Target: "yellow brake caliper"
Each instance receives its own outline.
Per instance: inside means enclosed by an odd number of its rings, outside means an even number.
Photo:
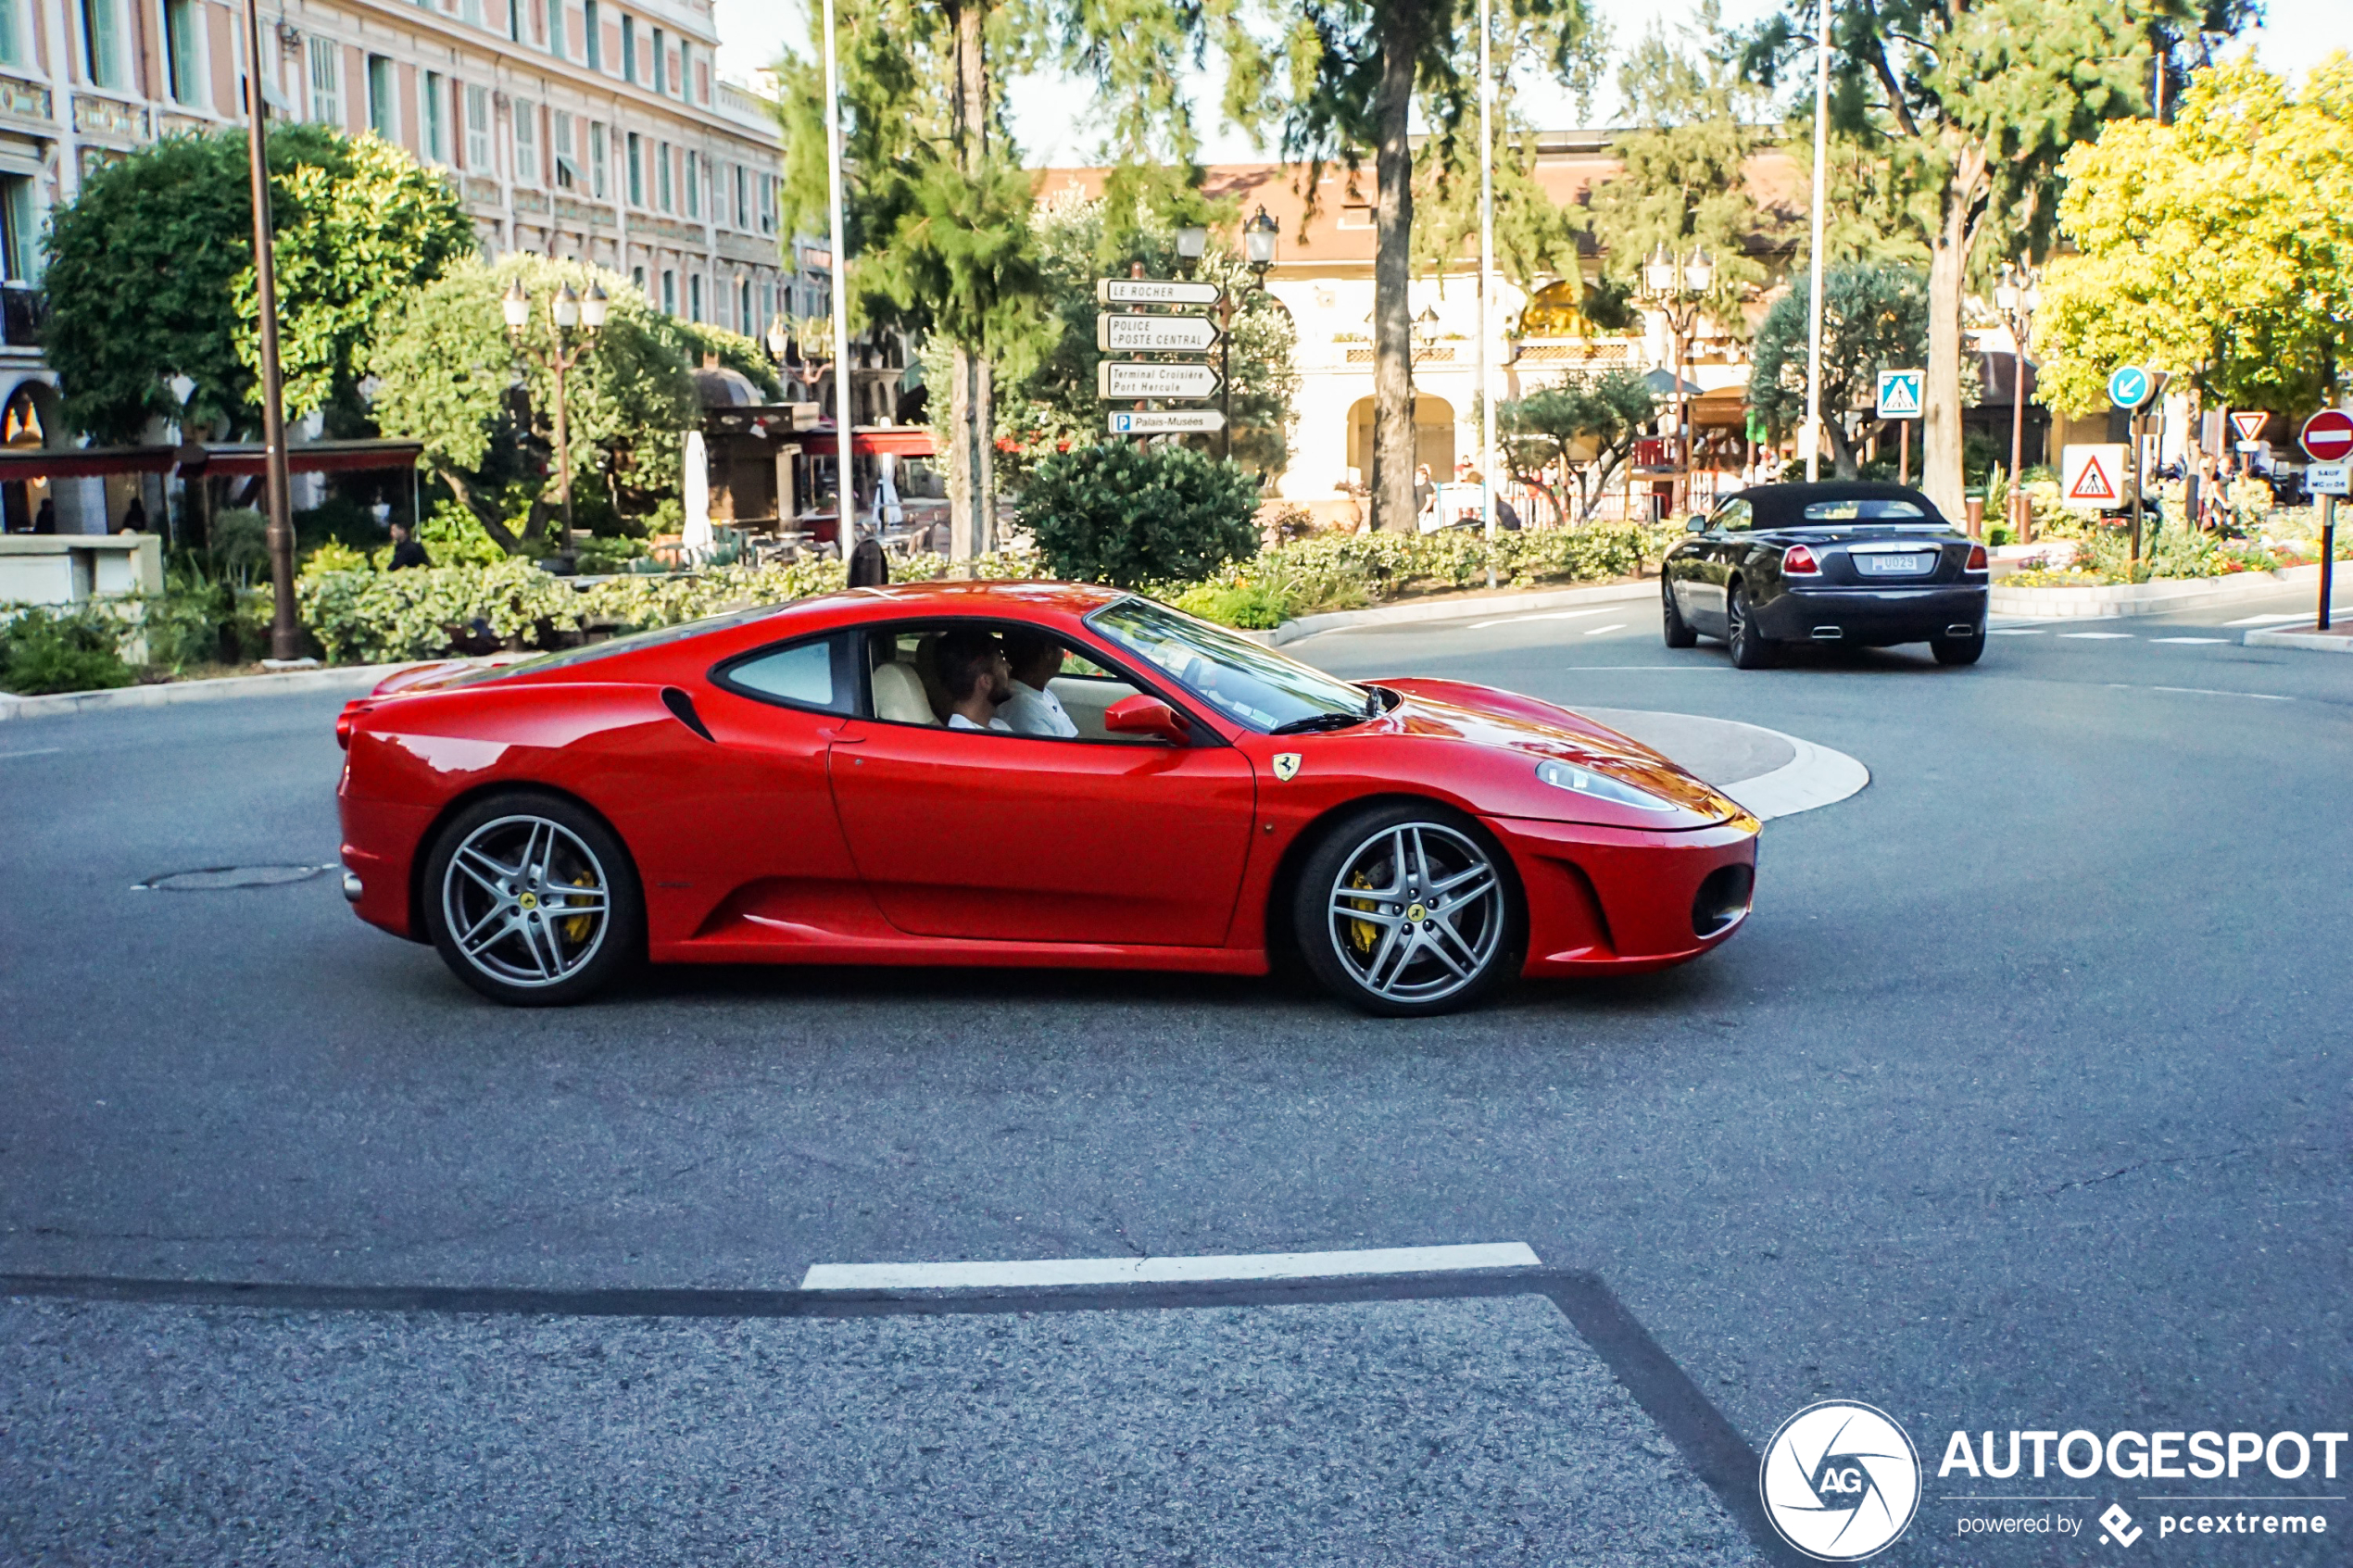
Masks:
[[[1378,934],[1378,928],[1369,922],[1353,921],[1348,922],[1349,937],[1352,944],[1361,955],[1368,955],[1373,951]],[[1351,877],[1350,885],[1355,888],[1369,888],[1372,884],[1361,870]],[[1368,909],[1377,907],[1372,899],[1354,900],[1357,907]]]
[[[585,941],[595,917],[587,912],[569,918],[563,923],[565,938],[576,947]],[[595,888],[596,883],[593,872],[585,872],[572,880],[572,885],[585,888]]]

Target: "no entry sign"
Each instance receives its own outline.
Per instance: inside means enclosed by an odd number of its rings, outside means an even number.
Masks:
[[[2300,432],[2299,442],[2308,456],[2316,462],[2328,463],[2339,461],[2353,454],[2353,416],[2338,409],[2323,409],[2308,420]]]

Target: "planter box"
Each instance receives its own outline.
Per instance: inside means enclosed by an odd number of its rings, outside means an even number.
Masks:
[[[2318,583],[2319,566],[2315,564],[2270,572],[2251,571],[2216,579],[2163,580],[2141,584],[2092,587],[2012,588],[1997,584],[1991,590],[1990,608],[1993,614],[2034,619],[2056,619],[2151,615],[2261,598],[2284,586]]]

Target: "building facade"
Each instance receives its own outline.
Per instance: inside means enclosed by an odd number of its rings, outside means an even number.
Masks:
[[[764,101],[717,74],[711,0],[261,0],[263,97],[273,115],[379,135],[447,173],[473,220],[486,257],[519,251],[592,261],[629,276],[664,311],[755,334],[808,286],[778,234],[778,133]],[[42,234],[49,208],[71,198],[89,172],[159,137],[242,126],[247,33],[244,8],[217,0],[0,0],[0,408],[19,431],[54,412],[53,380],[33,345]]]

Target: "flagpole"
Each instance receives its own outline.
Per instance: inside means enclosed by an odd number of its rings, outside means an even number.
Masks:
[[[853,441],[851,376],[849,338],[840,98],[837,59],[834,0],[824,0],[823,10],[830,238],[833,260],[832,314],[837,434],[837,537],[845,559],[855,539],[852,519],[854,488],[852,477]]]
[[[1480,250],[1477,329],[1478,338],[1477,364],[1480,409],[1480,445],[1481,511],[1487,556],[1487,582],[1491,591],[1497,586],[1498,576],[1495,562],[1495,413],[1490,373],[1489,312],[1494,260],[1493,245],[1490,107],[1493,92],[1491,71],[1491,0],[1479,0],[1479,109]]]
[[[1808,483],[1818,480],[1821,420],[1820,395],[1822,367],[1824,242],[1827,171],[1827,78],[1829,64],[1830,18],[1829,0],[1818,0],[1818,74],[1815,113],[1806,399],[1806,420],[1803,437]]]

